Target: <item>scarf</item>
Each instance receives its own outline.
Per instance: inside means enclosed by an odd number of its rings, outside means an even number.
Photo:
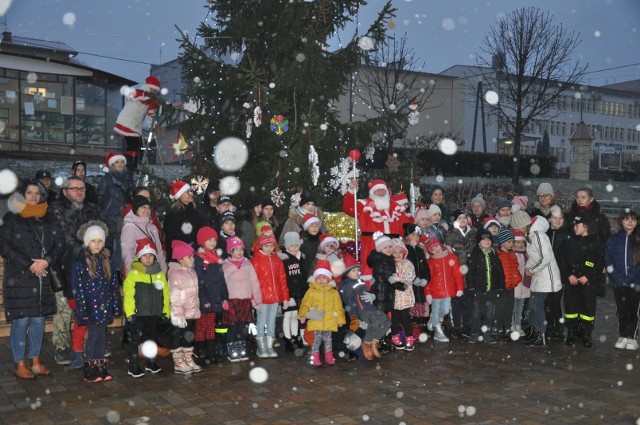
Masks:
[[[45,216],[47,211],[48,205],[47,202],[35,205],[25,204],[19,214],[24,219],[33,217],[37,218],[41,218]]]
[[[210,264],[219,264],[221,259],[220,258],[213,250],[208,250],[201,248],[198,251],[198,256],[203,260],[205,267],[209,265]]]
[[[317,215],[316,213],[309,211],[306,210],[299,206],[295,208],[297,213],[300,217],[304,217],[304,215],[308,214],[312,214]]]
[[[244,262],[245,258],[238,259],[234,259],[230,257],[227,260],[233,264],[239,269]]]

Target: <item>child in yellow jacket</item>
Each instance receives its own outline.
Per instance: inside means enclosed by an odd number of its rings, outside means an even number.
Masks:
[[[346,323],[345,313],[339,293],[334,286],[330,284],[332,276],[331,266],[327,260],[319,260],[313,274],[314,278],[301,303],[299,314],[301,323],[305,323],[308,318],[307,330],[314,332],[314,339],[311,353],[311,365],[320,367],[320,347],[323,342],[325,351],[324,357],[327,364],[331,365],[335,364],[332,348],[331,332],[335,332]]]

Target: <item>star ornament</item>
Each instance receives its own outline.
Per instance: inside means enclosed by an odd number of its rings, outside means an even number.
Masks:
[[[288,120],[283,115],[279,114],[271,118],[270,123],[270,127],[272,132],[276,133],[277,135],[281,135],[288,131]]]
[[[208,185],[209,181],[209,179],[200,175],[197,176],[193,178],[192,178],[190,183],[192,188],[194,188],[195,192],[199,195],[203,193],[206,189]]]
[[[189,146],[181,132],[179,133],[178,134],[178,139],[176,143],[169,144],[169,146],[173,151],[173,156],[174,158],[178,158],[178,157],[186,154],[189,147]]]
[[[388,29],[392,30],[396,28],[396,24],[394,20],[390,20],[388,24]]]

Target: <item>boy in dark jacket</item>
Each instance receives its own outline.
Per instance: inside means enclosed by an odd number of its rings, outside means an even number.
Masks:
[[[472,251],[467,264],[468,270],[466,277],[466,282],[468,291],[474,299],[474,307],[471,333],[469,342],[473,343],[483,341],[491,343],[497,343],[491,334],[494,323],[494,311],[497,297],[505,289],[505,281],[503,269],[497,254],[493,248],[493,242],[491,233],[485,229],[477,233],[476,240],[477,244]]]

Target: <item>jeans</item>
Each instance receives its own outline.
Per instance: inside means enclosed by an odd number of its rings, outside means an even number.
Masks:
[[[517,326],[521,326],[522,320],[523,311],[526,298],[514,298],[514,305],[512,319],[512,325],[513,327]]]
[[[256,337],[260,338],[266,336],[275,338],[276,319],[279,303],[272,303],[270,304],[262,304],[257,311],[257,321],[256,325],[257,329],[257,333]],[[266,333],[265,330],[265,324],[266,326]]]
[[[24,360],[25,347],[27,342],[27,333],[29,337],[29,359],[39,357],[44,333],[45,321],[45,317],[24,317],[12,320],[11,325],[10,338],[13,358],[16,363]]]
[[[105,350],[106,340],[106,334],[107,324],[87,324],[87,338],[84,351],[85,359],[90,360],[103,359]]]
[[[531,292],[530,303],[530,307],[529,324],[535,327],[538,331],[542,332],[546,332],[546,321],[545,310],[544,306],[546,297],[547,297],[548,293],[542,292]]]
[[[445,298],[434,299],[432,300],[431,309],[430,322],[432,326],[437,326],[441,324],[445,315],[451,311],[451,300],[450,296]]]

